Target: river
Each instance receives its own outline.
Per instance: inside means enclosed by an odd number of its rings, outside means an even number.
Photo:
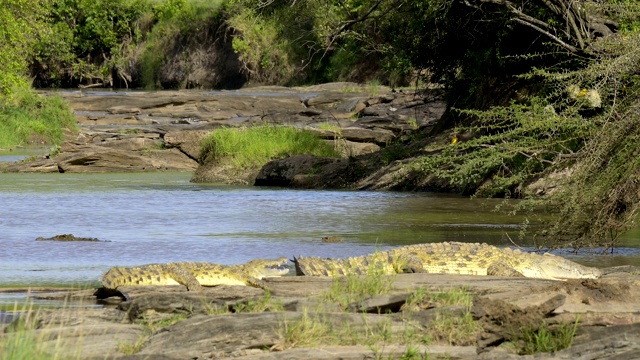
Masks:
[[[112,174],[0,174],[0,286],[33,286],[95,284],[101,273],[116,265],[127,266],[170,261],[204,261],[225,264],[235,264],[258,258],[305,256],[340,257],[362,255],[394,246],[428,242],[450,241],[485,242],[499,246],[511,246],[508,236],[516,240],[521,219],[493,212],[493,208],[500,200],[486,200],[439,194],[417,193],[298,190],[194,184],[189,182],[190,173],[158,173]],[[639,231],[632,231],[613,255],[563,254],[579,262],[596,266],[608,266],[628,264],[640,265]],[[51,237],[60,234],[97,238],[103,242],[69,242],[35,241],[39,237]],[[335,236],[344,239],[342,243],[322,243],[323,236]]]

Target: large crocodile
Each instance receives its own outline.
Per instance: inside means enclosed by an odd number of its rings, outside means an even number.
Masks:
[[[297,275],[326,276],[334,276],[354,274],[364,274],[374,271],[384,274],[411,272],[480,275],[488,275],[537,278],[558,280],[569,279],[597,278],[602,274],[599,269],[584,266],[560,257],[546,253],[542,255],[514,250],[508,248],[502,249],[485,244],[473,243],[445,242],[441,243],[420,244],[401,247],[364,256],[342,259],[333,259],[310,257],[293,258]]]
[[[276,277],[289,274],[289,270],[286,266],[289,260],[285,257],[273,260],[256,259],[240,265],[221,265],[203,262],[179,262],[143,265],[134,267],[113,267],[102,276],[100,280],[106,289],[115,289],[121,286],[172,285],[185,285],[189,291],[196,291],[201,290],[203,286],[234,285],[248,285],[261,287],[261,279],[265,277]]]

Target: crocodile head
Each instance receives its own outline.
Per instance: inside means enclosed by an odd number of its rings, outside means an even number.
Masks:
[[[258,279],[261,279],[267,277],[275,277],[284,276],[289,274],[290,270],[288,266],[289,259],[285,257],[281,257],[281,258],[273,260],[274,259],[257,259],[247,262],[244,266],[247,272],[252,276]]]
[[[517,269],[526,277],[537,278],[561,280],[570,279],[598,279],[601,275],[601,271],[596,268],[584,266],[556,255],[546,253],[541,256],[536,256],[529,261],[526,265],[522,264],[522,268]]]

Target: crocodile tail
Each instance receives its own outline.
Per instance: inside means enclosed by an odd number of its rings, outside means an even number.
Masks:
[[[120,267],[112,267],[99,278],[105,288],[111,289],[115,289],[120,286],[125,285],[125,274],[122,272]]]
[[[118,281],[114,281],[116,280],[116,276],[115,272],[121,273],[117,267],[114,267],[108,270],[100,276],[100,281],[105,288],[110,289],[116,289],[118,286],[123,285]]]
[[[299,257],[295,257],[294,255],[292,262],[293,262],[295,266],[296,276],[304,276],[306,275],[303,271],[299,262]]]
[[[297,276],[330,276],[334,275],[328,270],[331,266],[333,261],[330,262],[324,259],[312,257],[294,257],[293,261],[295,266]]]
[[[327,258],[309,257],[301,257],[295,258],[294,256],[294,262],[296,270],[296,274],[299,276],[335,276],[346,275],[353,271],[353,267],[341,260],[335,260]]]

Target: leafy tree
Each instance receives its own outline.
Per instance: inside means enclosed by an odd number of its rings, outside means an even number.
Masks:
[[[0,0],[0,96],[8,96],[15,86],[23,87],[28,84],[26,79],[27,71],[27,59],[33,54],[33,45],[37,40],[43,29],[43,22],[49,0]]]
[[[98,82],[109,84],[113,82],[112,71],[117,65],[117,58],[125,45],[133,41],[137,34],[137,21],[149,6],[145,0],[47,0],[51,2],[49,15],[47,19],[48,31],[35,46],[36,52],[31,65],[31,71],[36,77],[37,86],[67,86],[85,82]]]

